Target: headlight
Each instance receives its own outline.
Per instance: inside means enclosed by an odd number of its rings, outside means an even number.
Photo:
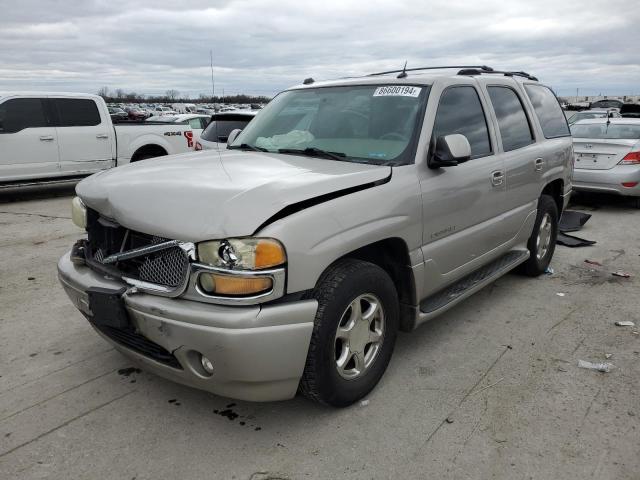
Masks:
[[[281,268],[277,273],[270,269],[286,264],[286,253],[281,243],[276,240],[267,238],[243,238],[204,242],[198,245],[198,260],[202,263],[211,265],[215,271],[203,271],[199,273],[197,281],[200,291],[207,295],[219,297],[251,297],[269,295],[269,291],[280,296],[284,283],[284,274]]]
[[[281,243],[274,239],[264,238],[245,238],[241,239],[230,239],[200,243],[198,247],[198,257],[200,261],[221,268],[247,270],[258,270],[270,268],[282,265],[286,262],[286,253]]]
[[[80,198],[76,196],[77,197],[73,197],[71,210],[73,223],[80,228],[86,229],[87,225],[87,211],[86,207]]]

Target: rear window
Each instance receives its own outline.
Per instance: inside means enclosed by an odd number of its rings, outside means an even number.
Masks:
[[[213,119],[202,133],[201,138],[208,141],[217,142],[225,142],[231,132],[236,129],[244,129],[245,127],[253,117],[244,115],[231,115],[227,116],[214,116]]]
[[[63,127],[86,126],[95,126],[101,123],[100,115],[95,102],[89,99],[64,99],[56,98],[51,100],[54,105],[58,115],[58,124],[55,126]]]
[[[541,85],[525,85],[525,89],[533,105],[537,117],[540,123],[545,138],[552,138],[566,136],[570,135],[568,124],[558,101],[556,97],[550,89]]]
[[[577,138],[600,139],[630,139],[635,140],[640,139],[640,124],[629,125],[621,124],[609,124],[603,123],[601,124],[574,124],[571,128],[572,135]]]
[[[27,128],[35,128],[48,126],[44,111],[42,99],[36,98],[21,98],[8,100],[0,105],[0,133],[15,133]]]

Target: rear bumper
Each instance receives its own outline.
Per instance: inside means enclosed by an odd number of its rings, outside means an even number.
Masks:
[[[580,191],[588,191],[610,193],[628,196],[640,196],[640,166],[634,165],[619,165],[607,170],[592,170],[575,168],[573,172],[573,179],[572,181],[574,189]],[[622,182],[639,182],[635,187],[623,187]]]
[[[144,353],[149,350],[132,347],[132,342],[122,341],[120,336],[91,324],[102,337],[119,351],[146,370],[176,382],[224,396],[251,401],[268,401],[292,398],[295,394],[304,368],[317,306],[315,299],[268,306],[228,307],[138,293],[134,294],[125,293],[124,298],[126,310],[139,340],[150,347],[159,346],[163,355],[155,356]],[[91,321],[92,313],[89,308],[87,289],[97,287],[117,290],[125,286],[118,281],[106,278],[83,265],[74,265],[66,253],[58,262],[58,271],[60,282],[73,303]],[[214,373],[209,376],[200,366],[200,353],[210,359],[214,367]]]

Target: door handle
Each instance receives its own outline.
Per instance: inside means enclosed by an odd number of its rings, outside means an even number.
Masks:
[[[491,175],[491,182],[493,186],[499,186],[503,184],[504,180],[504,175],[505,177],[504,171],[493,171]]]
[[[541,171],[543,168],[544,164],[544,160],[541,158],[537,158],[536,160],[535,158],[534,165],[535,171]]]
[[[40,141],[53,141],[54,139],[54,137],[49,135],[44,135],[46,136],[41,136],[39,137]]]
[[[98,139],[107,139],[109,138],[108,134],[97,134],[96,137]]]

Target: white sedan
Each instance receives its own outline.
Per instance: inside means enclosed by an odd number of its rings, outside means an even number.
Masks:
[[[226,148],[227,139],[229,135],[233,130],[238,129],[242,130],[253,118],[259,112],[255,111],[242,110],[244,111],[238,111],[219,113],[212,116],[211,121],[198,140],[195,145],[195,150],[201,150],[222,149]]]

